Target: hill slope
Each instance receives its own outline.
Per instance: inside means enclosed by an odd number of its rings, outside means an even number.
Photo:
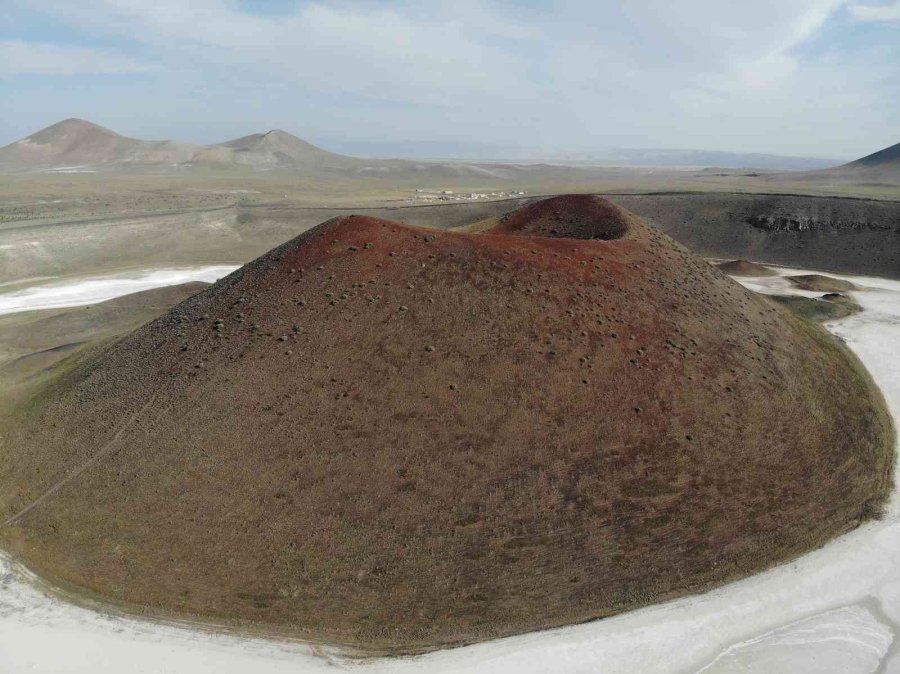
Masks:
[[[228,620],[383,652],[416,651],[597,618],[743,576],[807,551],[877,513],[891,489],[893,432],[878,393],[853,356],[824,331],[743,288],[625,210],[589,196],[557,198],[529,206],[484,233],[441,232],[352,215],[331,220],[268,253],[115,344],[68,362],[51,385],[0,425],[0,539],[51,579],[156,612]]]
[[[891,146],[850,163],[848,166],[860,166],[864,167],[887,166],[900,167],[900,143]]]
[[[144,141],[126,137],[84,120],[67,119],[0,149],[0,171],[15,171],[39,168],[73,167],[119,167],[123,165],[159,167],[165,165],[248,168],[257,170],[284,169],[301,172],[319,178],[368,179],[373,176],[393,180],[440,180],[467,179],[512,180],[546,168],[438,162],[407,161],[400,159],[364,159],[337,154],[324,150],[282,130],[273,130],[220,143],[202,146],[171,141]],[[555,169],[556,173],[569,174],[572,169]]]
[[[0,148],[0,167],[23,168],[40,166],[89,165],[112,163],[176,163],[185,161],[191,157],[196,146],[168,141],[144,141],[122,136],[108,129],[80,119],[67,119],[4,147]]]
[[[254,134],[223,143],[204,147],[193,156],[192,163],[211,162],[241,164],[259,167],[280,166],[298,168],[323,168],[348,167],[360,163],[360,160],[328,152],[282,130],[273,130],[263,134]]]
[[[319,169],[352,167],[363,162],[357,159],[327,152],[284,131],[273,130],[263,134],[255,134],[223,143],[204,146],[170,141],[145,141],[122,136],[108,129],[80,119],[67,119],[0,149],[0,168],[17,169],[40,167],[130,164],[232,164],[263,168],[280,167]]]
[[[900,143],[894,145],[849,163],[830,169],[802,174],[813,183],[825,181],[852,181],[857,183],[861,186],[874,185],[895,185],[898,190],[895,196],[900,194]]]

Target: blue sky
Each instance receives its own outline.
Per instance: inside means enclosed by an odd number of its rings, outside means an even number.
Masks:
[[[412,1],[346,0],[312,2],[275,0],[6,0],[0,20],[0,145],[67,117],[83,117],[130,136],[210,142],[280,127],[314,142],[427,140],[556,149],[619,147],[690,148],[851,158],[900,141],[900,0],[863,2],[836,0],[638,0],[578,2],[492,0]]]

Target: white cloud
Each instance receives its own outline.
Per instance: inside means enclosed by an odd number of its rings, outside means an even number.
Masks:
[[[794,72],[796,64],[791,52],[820,29],[832,14],[843,4],[845,0],[780,0],[776,2],[735,3],[718,0],[694,0],[690,2],[672,2],[664,0],[645,0],[624,5],[633,25],[638,26],[644,39],[636,45],[640,49],[664,57],[666,67],[704,76],[708,82],[711,75],[719,75],[729,79],[737,77],[754,88],[780,80]]]
[[[0,76],[23,74],[46,75],[107,74],[120,74],[145,72],[155,69],[152,65],[140,62],[116,53],[88,47],[81,47],[13,40],[0,40]]]
[[[303,0],[276,16],[255,14],[233,0],[40,0],[17,0],[68,22],[83,34],[135,40],[171,73],[168,84],[177,114],[195,114],[194,125],[226,106],[235,119],[265,119],[303,133],[306,128],[322,136],[396,140],[412,139],[465,140],[521,144],[654,145],[793,152],[830,152],[818,139],[826,137],[837,147],[840,115],[869,122],[845,127],[841,153],[863,134],[885,133],[895,85],[883,86],[884,79],[896,78],[896,48],[858,63],[840,40],[819,47],[813,58],[802,47],[830,21],[847,23],[846,0],[763,0],[741,3],[718,0],[576,0],[521,4],[508,0],[382,0],[378,2]],[[283,89],[262,89],[261,82],[282,83]],[[838,97],[842,107],[835,112],[827,106]],[[165,89],[152,95],[165,105]]]
[[[240,9],[229,0],[153,0],[85,0],[76,6],[62,0],[44,0],[43,9],[83,27],[137,40],[156,49],[172,70],[187,62],[246,72],[260,69],[318,91],[354,93],[377,98],[435,105],[473,94],[501,97],[511,86],[520,67],[516,56],[494,45],[493,40],[524,40],[536,32],[531,28],[518,25],[511,13],[500,15],[489,0],[432,3],[427,7],[320,2],[300,3],[294,12],[276,17],[259,16]]]
[[[764,88],[791,75],[798,65],[788,52],[815,32],[845,0],[783,0],[767,3],[724,3],[719,0],[696,0],[678,3],[662,0],[623,3],[586,1],[562,3],[537,16],[490,0],[440,0],[418,4],[395,3],[363,4],[314,2],[300,3],[292,13],[275,17],[254,15],[225,0],[197,0],[187,3],[177,0],[85,0],[76,7],[61,0],[45,0],[55,12],[123,36],[137,36],[164,52],[192,50],[191,56],[245,69],[259,65],[310,87],[420,103],[456,102],[459,96],[486,96],[498,100],[540,98],[563,73],[547,71],[547,65],[567,60],[571,52],[581,49],[614,54],[610,62],[622,63],[639,76],[644,71],[686,72],[710,86],[737,78],[753,89]],[[642,39],[619,44],[622,37],[635,30]],[[602,78],[611,70],[601,66],[592,76]],[[534,70],[543,71],[543,79],[532,76]]]
[[[900,22],[900,0],[886,5],[854,5],[849,8],[854,17],[862,21],[881,22]]]

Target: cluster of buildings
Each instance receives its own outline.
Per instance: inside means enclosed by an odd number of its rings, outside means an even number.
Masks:
[[[420,201],[435,202],[489,200],[525,196],[526,192],[522,191],[504,191],[482,192],[455,192],[451,190],[438,190],[416,189],[416,194],[415,198]]]

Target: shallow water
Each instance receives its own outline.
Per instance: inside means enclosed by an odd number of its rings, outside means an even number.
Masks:
[[[0,557],[0,672],[55,672],[77,674],[190,672],[195,673],[280,672],[304,673],[338,669],[362,670],[365,674],[386,672],[437,673],[461,672],[626,674],[705,672],[860,674],[878,671],[900,673],[900,505],[896,492],[885,519],[865,526],[796,561],[699,596],[688,597],[600,621],[406,659],[349,663],[302,645],[215,634],[207,631],[107,615],[44,596],[38,579]],[[826,325],[858,354],[883,391],[896,420],[900,412],[900,281],[842,276],[866,289],[851,293],[863,308],[861,313]],[[764,292],[810,296],[822,294],[794,290],[782,277],[738,278],[744,285]],[[30,296],[45,304],[54,302],[51,286],[41,286],[40,294]],[[35,307],[20,298],[19,311]],[[783,269],[781,275],[810,272]]]

